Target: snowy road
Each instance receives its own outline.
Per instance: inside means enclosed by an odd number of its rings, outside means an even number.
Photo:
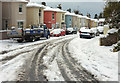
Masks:
[[[65,81],[95,81],[93,82],[97,83],[97,80],[92,77],[92,75],[85,70],[79,65],[81,64],[77,64],[77,63],[71,56],[71,55],[68,50],[68,45],[70,41],[74,39],[75,38],[69,38],[65,39],[61,39],[53,40],[39,45],[41,46],[39,47],[33,57],[30,61],[29,67],[26,67],[24,72],[26,72],[24,75],[22,72],[21,76],[19,73],[19,80],[24,80],[33,81],[37,80],[35,81],[45,81],[50,80],[45,74],[44,76],[44,71],[47,70],[48,66],[55,60],[56,60],[58,67],[60,70],[60,72],[62,76]]]
[[[11,41],[9,40],[4,41],[2,45],[5,47],[1,52],[0,50],[0,82],[3,81],[19,81],[17,80],[24,81],[93,81],[90,83],[98,83],[97,79],[105,81],[108,80],[112,79],[113,80],[118,80],[114,78],[118,77],[117,76],[117,67],[114,65],[117,65],[117,53],[114,53],[110,52],[111,47],[100,47],[99,44],[99,38],[87,39],[82,39],[77,35],[70,35],[66,36],[53,38],[46,40],[42,40],[34,42],[22,43],[16,43],[15,41],[13,45],[11,45]],[[107,65],[109,64],[104,62],[107,60],[108,61],[110,65]],[[102,69],[109,71],[107,73]],[[102,53],[103,49],[106,52]]]
[[[97,83],[97,80],[93,78],[93,76],[78,64],[77,65],[77,61],[72,58],[70,53],[68,49],[68,45],[70,41],[77,37],[78,36],[72,36],[68,37],[65,37],[57,39],[54,39],[52,40],[39,43],[30,45],[7,51],[4,51],[0,53],[4,55],[10,55],[1,58],[0,61],[2,64],[2,68],[4,72],[6,65],[7,67],[6,69],[9,69],[8,65],[12,67],[13,66],[9,64],[15,63],[14,64],[18,62],[19,65],[19,60],[20,61],[24,58],[23,62],[21,64],[20,68],[16,67],[19,69],[13,72],[17,72],[16,74],[16,78],[13,80],[17,80],[24,81],[24,80],[31,81],[55,81],[53,80],[62,81],[93,81],[96,83]],[[54,71],[53,70],[51,71],[50,72],[53,72],[53,74],[54,76],[49,75],[50,66],[51,66],[51,64],[54,69]],[[9,78],[9,74],[8,76],[4,76],[7,78]],[[2,74],[5,75],[5,73]],[[52,73],[50,73],[51,75]]]

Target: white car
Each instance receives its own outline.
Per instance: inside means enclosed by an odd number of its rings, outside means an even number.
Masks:
[[[91,38],[95,37],[94,33],[91,29],[84,27],[79,30],[80,36],[80,38]]]
[[[102,26],[98,26],[97,28],[100,34],[103,34],[104,27]]]
[[[74,29],[71,27],[70,27],[66,29],[66,34],[72,34]]]
[[[99,36],[99,30],[96,28],[91,28],[91,29],[96,36]]]

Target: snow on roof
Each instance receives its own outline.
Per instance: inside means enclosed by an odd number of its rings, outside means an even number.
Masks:
[[[65,15],[73,15],[71,13],[66,11]]]
[[[52,8],[57,12],[61,12],[65,13],[67,12],[58,8]]]
[[[3,2],[27,2],[29,1],[23,0],[0,0]]]
[[[91,20],[95,22],[99,22],[98,19],[92,19],[91,17]]]
[[[95,22],[99,22],[98,19],[94,19]]]
[[[62,12],[64,13],[67,12],[58,8],[53,8],[46,6],[45,7],[44,11],[51,11]]]
[[[84,16],[80,15],[75,15],[79,18],[82,18]]]
[[[72,16],[78,16],[74,13],[71,13]]]
[[[29,2],[31,3],[29,3],[25,6],[30,7],[37,7],[46,8],[44,7],[46,6],[35,3]]]
[[[74,13],[66,12],[65,15],[78,16],[76,17],[81,18],[90,19],[90,18],[86,16],[78,15]]]
[[[105,20],[105,18],[101,18],[100,17],[99,22],[104,22]]]
[[[45,7],[44,11],[55,11],[53,8],[46,6]]]

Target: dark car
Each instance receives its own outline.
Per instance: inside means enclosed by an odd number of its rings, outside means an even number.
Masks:
[[[77,27],[75,27],[74,29],[73,27],[73,33],[72,31],[73,34],[77,34]]]

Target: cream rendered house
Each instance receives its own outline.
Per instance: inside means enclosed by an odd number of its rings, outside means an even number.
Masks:
[[[56,15],[56,28],[61,28],[65,29],[66,28],[65,23],[65,14],[66,12],[60,9],[56,8],[53,9],[57,12]]]
[[[77,15],[77,25],[78,31],[81,27],[81,20],[82,16],[81,15]]]
[[[0,29],[2,29],[2,32],[1,30],[0,33],[0,37],[1,35],[0,39],[7,39],[8,38],[7,35],[7,28],[10,27],[15,27],[15,29],[17,29],[21,30],[21,29],[26,27],[26,5],[28,1],[24,0],[0,0],[3,2],[1,3],[0,1],[0,11],[3,11],[1,12],[0,13],[0,20],[1,18],[1,14],[2,16],[2,21],[0,21],[1,24],[2,23],[1,25],[0,23],[0,27],[2,26],[2,28],[1,27]]]
[[[2,30],[2,2],[0,0],[0,30]]]
[[[74,13],[72,13],[72,26],[73,28],[77,27],[77,18],[78,18],[76,14]]]
[[[86,20],[85,25],[86,27],[90,28],[90,18],[86,16],[85,17]]]
[[[94,28],[94,19],[91,19],[90,23],[90,27],[93,28]]]
[[[11,27],[14,26],[16,28],[21,29],[22,27],[25,28],[26,26],[26,7],[27,1],[25,0],[5,0],[7,1],[3,1],[2,4],[2,21],[3,19],[2,24],[3,29],[5,29],[6,31],[7,27]]]
[[[28,3],[27,6],[27,16],[26,14],[27,18],[27,27],[29,27],[29,25],[32,25],[35,24],[33,25],[42,24],[44,23],[43,20],[44,16],[44,12],[43,9],[46,8],[42,5],[35,3]]]

